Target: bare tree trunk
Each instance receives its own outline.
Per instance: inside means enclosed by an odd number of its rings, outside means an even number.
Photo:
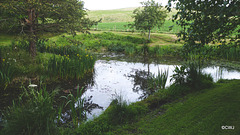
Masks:
[[[34,36],[32,37],[30,37],[30,42],[29,47],[30,55],[33,57],[31,58],[35,58],[36,54],[37,56],[36,51],[36,41]]]
[[[148,38],[149,42],[150,41],[150,37],[151,29],[149,29]]]
[[[28,25],[29,25],[30,36],[29,37],[29,52],[33,59],[34,57],[35,59],[36,53],[36,37],[34,31],[34,22],[36,17],[34,9],[30,9],[28,12],[28,20],[26,20]]]

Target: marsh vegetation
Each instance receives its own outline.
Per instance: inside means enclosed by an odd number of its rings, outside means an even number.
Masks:
[[[129,9],[102,11],[85,11],[82,2],[72,0],[68,2],[58,3],[58,6],[50,6],[59,0],[48,4],[39,1],[34,4],[35,8],[30,8],[29,6],[21,7],[22,11],[15,11],[15,6],[24,5],[23,1],[12,1],[12,3],[0,2],[1,10],[0,21],[5,22],[0,25],[0,29],[4,31],[9,29],[9,33],[0,33],[0,41],[0,131],[0,135],[31,134],[114,134],[197,134],[199,130],[203,134],[225,134],[219,125],[231,124],[235,126],[239,126],[238,106],[240,102],[239,80],[225,80],[229,79],[240,79],[240,66],[239,24],[236,24],[237,16],[235,12],[224,15],[218,14],[214,16],[227,17],[231,18],[227,24],[217,18],[218,22],[229,27],[212,26],[211,32],[198,30],[198,23],[204,29],[211,27],[211,23],[205,25],[206,18],[200,18],[199,22],[194,22],[193,17],[185,18],[180,5],[185,3],[180,1],[178,8],[169,12],[165,11],[168,19],[164,19],[160,28],[151,27],[151,38],[135,28],[130,28],[128,24],[135,20],[131,17],[134,9]],[[235,130],[231,130],[228,134],[235,134],[239,132],[239,127]],[[17,24],[9,23],[6,17]],[[65,12],[58,10],[66,6]],[[77,5],[74,11],[68,10]],[[51,13],[47,12],[48,8],[53,9]],[[53,13],[63,17],[54,17]],[[145,8],[139,8],[139,13]],[[75,12],[68,17],[69,12]],[[232,10],[237,10],[233,5]],[[102,17],[102,22],[97,21]],[[177,24],[170,19],[179,22]],[[222,35],[217,38],[217,34]]]

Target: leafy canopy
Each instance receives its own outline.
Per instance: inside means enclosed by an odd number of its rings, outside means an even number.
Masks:
[[[131,16],[135,19],[133,23],[133,24],[128,25],[132,28],[134,28],[138,30],[142,30],[142,32],[149,31],[149,41],[150,39],[150,32],[153,28],[157,26],[159,29],[164,23],[165,19],[167,16],[166,10],[163,10],[161,4],[158,3],[153,0],[149,1],[149,0],[145,2],[141,2],[143,9],[142,8],[138,8],[133,11],[133,16]]]
[[[175,3],[177,12],[177,14],[173,16],[173,20],[184,29],[177,35],[187,42],[188,45],[191,46],[198,45],[196,46],[200,47],[211,42],[219,42],[226,43],[227,39],[230,39],[230,43],[232,42],[239,45],[240,31],[240,9],[239,11],[240,4],[240,0],[169,0],[168,9],[171,10],[172,3]]]
[[[34,34],[38,34],[40,32],[69,32],[73,34],[76,31],[83,31],[88,29],[89,23],[94,23],[85,17],[86,13],[84,6],[82,1],[74,0],[2,0],[0,3],[0,9],[2,14],[1,17],[1,26],[3,27],[10,26],[7,28],[13,28],[19,32],[25,33],[27,34],[31,33],[29,27],[33,27]]]
[[[37,38],[41,34],[48,32],[54,33],[61,32],[67,32],[71,34],[76,34],[76,31],[85,32],[96,22],[91,21],[85,17],[87,13],[84,8],[83,2],[78,0],[0,0],[0,12],[1,10],[0,20],[1,22],[0,27],[4,28],[8,28],[10,31],[15,30],[14,32],[20,33],[27,36],[29,42],[29,46],[30,54],[34,57],[36,54],[36,42]]]

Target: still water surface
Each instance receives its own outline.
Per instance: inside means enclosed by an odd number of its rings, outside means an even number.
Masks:
[[[103,107],[103,110],[99,109],[94,109],[91,114],[87,115],[90,120],[95,116],[97,116],[110,105],[112,99],[116,97],[116,95],[122,95],[125,100],[129,103],[139,101],[144,92],[145,91],[140,88],[139,84],[134,77],[139,76],[143,76],[149,73],[156,74],[160,71],[168,70],[168,78],[166,86],[171,86],[170,78],[173,74],[173,71],[177,65],[157,64],[151,63],[153,64],[136,63],[130,62],[126,62],[114,60],[107,61],[105,60],[98,60],[95,65],[95,70],[94,85],[88,86],[86,92],[84,93],[84,97],[92,96],[92,101],[102,107]],[[215,82],[221,78],[224,79],[240,79],[240,72],[233,70],[228,70],[225,68],[221,68],[217,66],[210,66],[203,69],[203,72],[206,73],[211,74]]]

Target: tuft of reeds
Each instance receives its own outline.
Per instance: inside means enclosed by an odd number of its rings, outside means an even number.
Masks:
[[[46,89],[42,89],[38,91],[33,88],[24,89],[24,92],[17,102],[13,102],[13,106],[8,109],[4,114],[4,128],[3,130],[4,134],[10,134],[8,135],[19,134],[44,134],[46,135],[57,134],[58,131],[56,125],[55,121],[57,114],[54,108],[53,107],[54,100],[53,99],[57,92],[56,90],[50,93],[47,92]]]
[[[158,72],[156,76],[155,74],[149,76],[148,79],[148,89],[155,91],[161,89],[165,89],[166,83],[168,78],[168,74],[169,70],[162,71],[161,69],[161,72],[158,68]]]
[[[79,84],[77,87],[77,95],[75,96],[71,93],[66,96],[62,96],[62,98],[66,99],[66,102],[65,107],[69,106],[70,110],[70,115],[73,125],[73,126],[78,127],[80,123],[84,121],[86,118],[86,113],[84,109],[84,106],[85,98],[82,97],[84,90],[84,88],[79,89]]]
[[[94,63],[95,65],[96,58],[88,54],[84,55],[85,54],[78,54],[75,56],[71,56],[67,55],[63,56],[55,56],[55,55],[49,59],[47,67],[47,71],[49,72],[50,76],[57,76],[64,79],[69,79],[67,78],[74,79],[79,79],[83,78],[85,74],[92,73],[94,68]]]
[[[5,87],[6,88],[9,83],[10,83],[14,76],[14,69],[12,65],[11,67],[11,64],[7,62],[6,58],[3,58],[1,54],[2,53],[2,49],[0,46],[0,85]]]

